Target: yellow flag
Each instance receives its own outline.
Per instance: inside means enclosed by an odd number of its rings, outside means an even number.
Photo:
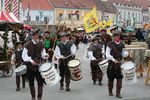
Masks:
[[[86,14],[83,19],[84,23],[84,27],[87,33],[91,32],[98,28],[99,27],[98,18],[96,13],[96,9],[94,6],[93,10]]]
[[[102,28],[104,28],[109,27],[113,25],[113,21],[110,19],[107,21],[105,21],[105,20],[99,23],[99,27]]]
[[[106,23],[106,27],[107,26],[109,27],[113,25],[113,20],[109,19]]]

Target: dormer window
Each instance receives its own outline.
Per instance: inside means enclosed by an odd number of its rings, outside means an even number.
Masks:
[[[69,3],[65,2],[65,6],[68,6],[68,4]]]

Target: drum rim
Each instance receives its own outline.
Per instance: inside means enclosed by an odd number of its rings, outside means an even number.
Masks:
[[[71,59],[74,60],[78,60],[79,61],[79,65],[76,65],[79,66],[80,66],[81,63],[79,59]],[[69,61],[68,60],[67,66],[71,68],[75,68],[68,65]],[[70,61],[71,61],[71,60],[70,59]],[[75,66],[75,67],[76,67],[76,66]]]
[[[44,71],[38,71],[41,72],[47,72],[47,71],[52,69],[52,67],[50,67],[50,68]]]
[[[19,73],[18,72],[18,68],[20,68],[22,66],[26,66],[26,67],[24,67],[23,71],[28,69],[26,68],[28,67],[25,65],[21,65],[15,69],[15,72]]]

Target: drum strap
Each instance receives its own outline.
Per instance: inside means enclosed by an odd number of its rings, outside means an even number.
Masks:
[[[106,63],[100,64],[103,65],[109,62],[104,62]]]

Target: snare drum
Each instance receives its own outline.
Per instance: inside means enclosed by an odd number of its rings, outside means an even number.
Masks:
[[[100,61],[98,65],[99,65],[100,68],[103,73],[107,72],[108,65],[108,61],[109,60],[105,59],[101,61]]]
[[[15,72],[17,76],[24,75],[27,71],[27,66],[25,65],[21,65],[15,69]]]
[[[60,77],[56,70],[54,66],[53,67],[51,63],[46,63],[42,64],[39,68],[39,71],[43,79],[45,80],[46,84],[50,85],[48,86],[53,86],[57,84],[60,80]]]
[[[71,76],[71,79],[75,81],[77,81],[81,79],[82,79],[82,75],[81,70],[79,66],[80,66],[80,61],[77,59],[72,59],[74,60],[70,60],[67,65],[68,65]]]

